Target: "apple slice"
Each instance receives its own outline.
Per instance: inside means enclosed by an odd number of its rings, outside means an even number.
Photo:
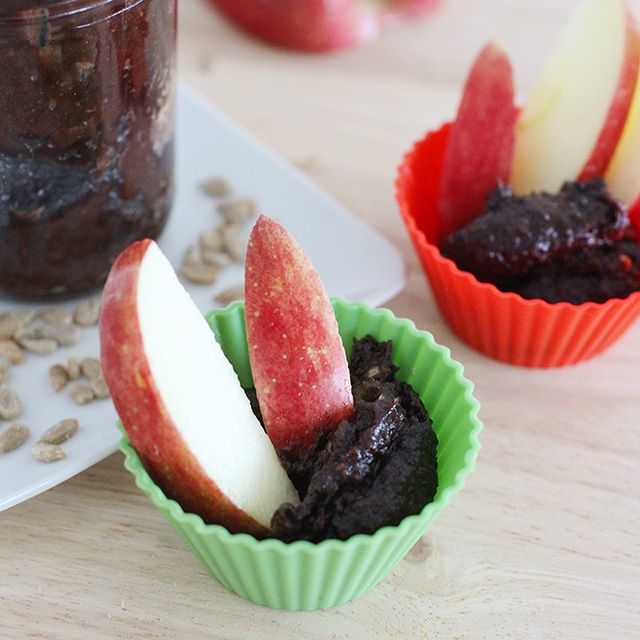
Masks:
[[[540,191],[557,192],[565,180],[587,179],[604,174],[620,137],[630,106],[636,83],[640,58],[640,30],[630,6],[622,0],[588,0],[578,7],[551,56],[538,76],[527,104],[521,112],[516,129],[516,140],[511,182],[517,195]]]
[[[266,2],[262,0],[211,0],[213,6],[237,26],[260,39],[278,46],[298,50],[320,52],[348,48],[377,38],[382,32],[403,22],[418,18],[439,4],[440,0],[355,0],[273,0]]]
[[[517,111],[514,102],[513,71],[509,60],[504,50],[494,43],[489,43],[480,51],[467,77],[457,115],[452,124],[443,162],[443,171],[440,186],[439,209],[440,238],[469,224],[483,209],[488,194],[501,181],[506,184],[509,180],[513,156]]]
[[[315,441],[319,430],[335,427],[341,419],[350,417],[353,412],[353,400],[347,359],[332,306],[318,274],[307,255],[286,229],[269,217],[260,215],[249,237],[245,262],[245,311],[249,357],[257,396],[266,430],[280,455],[287,459],[310,447]]]
[[[297,493],[281,465],[274,448],[256,417],[233,369],[216,340],[208,324],[179,281],[172,267],[155,242],[142,240],[128,247],[114,263],[104,289],[100,323],[101,358],[105,377],[115,406],[132,445],[147,470],[167,495],[180,503],[184,510],[199,514],[206,522],[220,524],[234,532],[247,532],[259,537],[268,536],[272,514],[284,502],[299,503]]]

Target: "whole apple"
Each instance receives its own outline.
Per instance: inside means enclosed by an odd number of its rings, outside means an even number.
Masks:
[[[320,52],[349,48],[377,38],[383,31],[422,16],[439,4],[441,0],[381,0],[374,2],[363,0],[210,0],[214,7],[238,27],[258,38],[271,44],[285,48],[303,51]]]

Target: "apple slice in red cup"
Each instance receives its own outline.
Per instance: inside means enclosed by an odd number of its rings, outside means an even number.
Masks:
[[[578,6],[547,61],[539,73],[526,103],[519,116],[511,180],[514,191],[521,195],[537,191],[557,192],[565,181],[591,178],[604,175],[620,139],[634,94],[640,62],[640,25],[631,4],[623,0],[588,0]]]
[[[477,56],[467,77],[456,117],[452,123],[444,155],[439,190],[439,231],[443,237],[465,226],[482,212],[489,192],[500,182],[505,184],[509,182],[513,158],[517,112],[514,102],[514,89],[512,68],[509,58],[501,47],[494,43],[488,43]]]

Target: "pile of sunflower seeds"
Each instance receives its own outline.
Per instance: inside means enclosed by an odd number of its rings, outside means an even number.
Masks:
[[[79,421],[74,418],[68,418],[60,421],[44,432],[31,450],[32,457],[44,462],[51,462],[65,458],[65,451],[59,446],[76,433],[79,427]],[[0,453],[6,453],[15,449],[25,443],[31,433],[27,425],[20,423],[14,423],[0,434]]]
[[[212,178],[202,183],[199,188],[210,197],[217,200],[216,210],[223,217],[221,222],[201,232],[196,241],[186,248],[178,274],[192,283],[210,285],[215,283],[221,271],[233,263],[244,263],[246,248],[246,238],[242,230],[242,225],[256,216],[257,208],[255,201],[250,198],[232,197],[232,188],[225,178]],[[226,303],[243,297],[243,285],[240,284],[218,293],[215,297],[216,302]]]
[[[45,431],[31,449],[31,455],[36,459],[43,462],[51,462],[62,459],[67,456],[60,445],[76,433],[79,427],[79,421],[74,418],[67,418],[60,421]],[[7,453],[24,444],[30,436],[30,429],[25,423],[15,422],[0,433],[0,453]]]
[[[31,455],[38,460],[45,462],[51,462],[62,459],[67,456],[60,445],[76,433],[79,427],[79,423],[77,419],[73,418],[68,418],[60,421],[48,429],[38,440],[31,450]]]
[[[84,405],[96,399],[104,399],[109,397],[109,391],[104,377],[99,359],[94,357],[86,357],[79,361],[73,358],[69,358],[66,365],[59,363],[52,365],[49,369],[49,380],[54,391],[59,392],[69,384],[68,390],[70,398],[77,404]]]
[[[77,345],[82,338],[84,328],[98,323],[100,304],[99,298],[94,298],[79,303],[72,311],[61,307],[47,307],[37,310],[23,310],[7,311],[0,314],[0,356],[4,357],[11,364],[22,364],[26,352],[42,355],[52,354],[58,347]]]
[[[59,348],[77,345],[82,340],[84,328],[97,325],[100,311],[100,299],[98,297],[80,302],[71,310],[60,307],[45,307],[40,309],[0,312],[0,420],[16,421],[23,412],[22,404],[17,394],[10,386],[11,369],[23,363],[27,353],[39,355],[50,355]],[[69,386],[69,395],[76,404],[84,404],[94,399],[105,398],[109,395],[98,358],[87,357],[79,361],[69,359],[67,366],[53,365],[49,371],[49,378],[54,390],[62,390],[70,380],[78,381]],[[45,432],[30,451],[37,460],[49,462],[63,458],[65,454],[60,445],[77,431],[79,422],[72,417],[58,423]],[[30,434],[29,426],[19,422],[15,422],[0,433],[0,454],[12,451],[26,442]],[[80,381],[81,376],[86,379],[86,383]]]

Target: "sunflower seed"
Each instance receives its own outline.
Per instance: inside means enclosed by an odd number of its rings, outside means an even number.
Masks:
[[[82,373],[80,364],[77,360],[73,358],[69,358],[67,362],[66,370],[69,380],[77,380],[81,377]]]
[[[37,329],[37,337],[43,339],[52,339],[56,341],[59,346],[72,346],[79,343],[83,336],[83,332],[81,328],[73,324],[55,323],[45,323]]]
[[[228,253],[219,250],[215,250],[207,248],[202,248],[200,251],[202,263],[214,266],[221,270],[228,266],[231,262],[231,258]]]
[[[11,364],[19,364],[23,362],[24,358],[24,353],[21,347],[12,339],[0,339],[0,355],[1,355],[8,359]]]
[[[39,337],[38,332],[38,328],[43,323],[32,322],[27,324],[21,325],[19,329],[13,334],[13,338],[18,344],[24,339],[35,339]]]
[[[14,335],[34,319],[36,312],[31,310],[12,310],[0,314],[0,338],[11,338],[16,336]]]
[[[5,356],[0,354],[0,384],[5,382],[8,380],[12,365],[8,358]]]
[[[240,300],[244,299],[244,284],[240,284],[228,288],[218,293],[213,297],[215,301],[221,304],[228,304],[236,300]]]
[[[8,420],[17,418],[22,412],[22,406],[16,393],[10,388],[3,383],[0,387],[0,418]]]
[[[81,382],[74,382],[69,388],[69,395],[74,402],[79,405],[85,405],[95,399],[95,395],[92,389],[87,385]]]
[[[74,323],[80,326],[92,326],[98,323],[100,311],[101,301],[99,297],[95,297],[88,300],[78,303],[73,313],[73,319]]]
[[[200,263],[187,263],[182,265],[179,271],[180,275],[192,282],[199,284],[212,284],[216,280],[219,270],[215,265]]]
[[[57,340],[50,338],[40,338],[24,337],[18,339],[19,345],[32,353],[40,355],[46,355],[54,352],[59,347]]]
[[[51,427],[39,438],[38,443],[41,443],[53,445],[58,445],[67,440],[77,432],[79,425],[78,420],[73,418],[68,418],[60,421]]]
[[[197,245],[193,244],[188,246],[183,255],[182,262],[183,265],[190,265],[194,264],[197,265],[203,263],[200,247]]]
[[[202,249],[206,249],[218,251],[222,250],[224,246],[222,233],[220,227],[212,227],[201,232],[198,238],[199,244]]]
[[[62,364],[55,364],[50,367],[48,372],[49,380],[55,392],[61,391],[66,385],[70,378],[68,371]]]
[[[7,339],[12,338],[22,327],[24,323],[22,319],[17,314],[10,312],[7,312],[0,314],[0,338]]]
[[[29,433],[29,428],[23,424],[16,423],[11,425],[0,434],[0,453],[6,453],[15,449],[24,443],[28,439]]]
[[[226,196],[230,194],[231,190],[229,182],[223,178],[211,178],[202,182],[200,185],[201,190],[208,196],[217,198]]]
[[[236,227],[232,225],[229,225],[222,228],[224,245],[226,250],[233,260],[239,262],[243,262],[245,258],[247,240]]]
[[[59,324],[71,324],[73,320],[73,317],[71,312],[65,309],[58,307],[47,307],[37,311],[37,317],[48,323]]]
[[[104,377],[101,375],[99,376],[91,377],[89,380],[89,385],[94,394],[95,398],[100,399],[105,399],[109,397],[110,393]]]
[[[218,212],[222,214],[227,221],[234,223],[240,223],[245,221],[255,215],[256,211],[256,204],[254,200],[247,198],[239,198],[219,203],[217,208]]]
[[[89,379],[98,377],[102,377],[102,369],[101,364],[99,359],[94,357],[85,357],[80,363],[80,368],[83,375]]]
[[[31,455],[36,459],[43,462],[53,462],[65,458],[66,454],[60,446],[55,444],[50,444],[42,442],[38,442],[31,448]]]

